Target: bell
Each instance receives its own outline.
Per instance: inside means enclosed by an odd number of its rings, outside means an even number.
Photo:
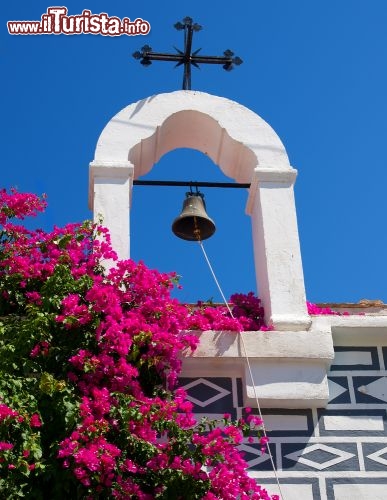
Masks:
[[[172,228],[173,233],[178,237],[190,241],[202,241],[212,236],[216,229],[214,222],[207,214],[203,194],[199,192],[188,192],[184,201],[181,214],[173,221]]]

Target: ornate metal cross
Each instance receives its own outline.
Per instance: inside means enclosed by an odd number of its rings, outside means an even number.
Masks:
[[[135,52],[133,55],[134,58],[140,60],[141,64],[145,66],[151,65],[152,61],[172,61],[177,62],[176,67],[184,65],[183,85],[182,86],[183,90],[191,90],[191,64],[199,69],[199,64],[205,63],[210,64],[222,64],[224,69],[228,71],[232,70],[235,65],[240,65],[243,61],[238,57],[234,57],[234,53],[230,50],[226,50],[223,56],[199,56],[198,54],[201,48],[192,53],[192,46],[193,32],[203,29],[199,24],[193,22],[192,18],[186,16],[182,22],[178,22],[173,26],[178,30],[184,30],[184,52],[174,47],[177,53],[173,54],[153,52],[151,47],[146,45],[139,51]]]

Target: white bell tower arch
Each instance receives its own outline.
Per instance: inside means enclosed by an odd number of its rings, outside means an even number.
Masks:
[[[246,211],[251,217],[257,287],[265,310],[266,320],[275,330],[290,331],[307,331],[310,325],[310,318],[307,313],[305,291],[293,187],[297,172],[289,163],[285,148],[274,130],[259,116],[242,105],[227,99],[200,92],[183,90],[165,94],[159,94],[127,106],[111,119],[102,132],[98,141],[94,159],[90,164],[89,189],[89,205],[96,219],[101,215],[111,234],[112,243],[120,258],[130,258],[130,214],[133,180],[145,175],[164,154],[178,148],[189,148],[198,150],[209,156],[225,175],[239,183],[251,183],[247,198]]]

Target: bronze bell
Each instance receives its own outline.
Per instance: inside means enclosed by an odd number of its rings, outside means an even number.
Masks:
[[[173,221],[172,228],[173,233],[180,238],[190,241],[202,241],[212,236],[216,229],[214,222],[207,214],[203,194],[199,192],[188,192],[184,201],[181,214]]]

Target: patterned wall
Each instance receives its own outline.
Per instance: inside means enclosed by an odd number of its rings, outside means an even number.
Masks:
[[[264,409],[263,414],[270,441],[271,451],[278,474],[283,500],[345,500],[372,499],[387,500],[387,347],[335,347],[335,359],[329,373],[330,400],[326,409],[292,410]],[[242,385],[240,378],[211,378],[194,379],[182,378],[181,383],[195,407],[195,414],[220,418],[228,411],[234,419],[243,415]],[[273,472],[272,465],[268,454],[262,455],[258,443],[246,443],[241,446],[251,474],[272,493],[279,492]]]

